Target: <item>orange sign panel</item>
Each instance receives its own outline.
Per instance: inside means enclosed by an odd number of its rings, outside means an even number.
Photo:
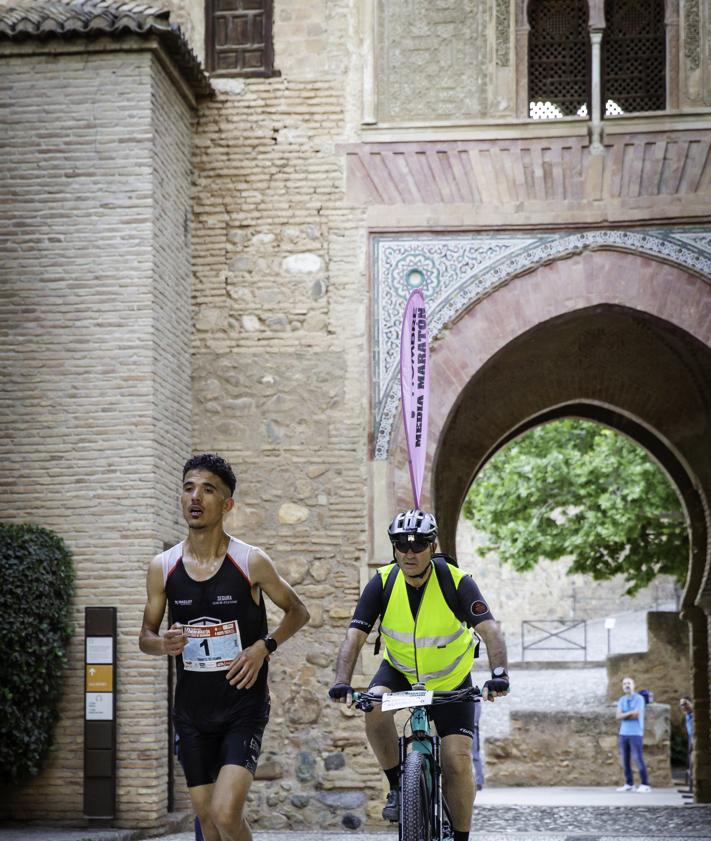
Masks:
[[[108,665],[86,664],[86,692],[109,692],[113,691],[113,665]]]

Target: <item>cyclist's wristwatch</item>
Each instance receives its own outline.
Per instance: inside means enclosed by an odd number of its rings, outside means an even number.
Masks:
[[[504,678],[508,679],[508,674],[503,666],[499,666],[491,670],[493,671],[491,673],[493,679],[500,679]]]
[[[274,654],[278,646],[277,641],[270,635],[268,634],[261,638],[264,642],[267,649],[269,655]]]

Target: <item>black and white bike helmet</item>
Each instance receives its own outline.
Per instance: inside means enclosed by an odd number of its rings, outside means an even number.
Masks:
[[[438,530],[436,521],[433,515],[420,509],[411,509],[397,514],[389,526],[388,531],[389,539],[393,542],[402,535],[417,536],[432,543],[436,538]]]

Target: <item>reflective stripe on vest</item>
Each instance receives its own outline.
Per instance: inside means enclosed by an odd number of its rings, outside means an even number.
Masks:
[[[453,689],[465,679],[473,667],[474,651],[472,635],[453,613],[447,604],[433,568],[422,596],[416,619],[412,616],[404,575],[398,571],[381,625],[385,646],[385,658],[412,683],[421,682],[429,689]],[[449,566],[456,587],[464,573],[457,568]],[[384,586],[393,564],[378,569]]]

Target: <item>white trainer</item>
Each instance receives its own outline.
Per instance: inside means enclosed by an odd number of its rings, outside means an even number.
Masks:
[[[617,792],[633,792],[635,789],[633,785],[629,785],[625,784],[625,785],[616,789]]]
[[[648,793],[652,790],[650,786],[642,784],[637,787],[636,792],[639,793]]]

